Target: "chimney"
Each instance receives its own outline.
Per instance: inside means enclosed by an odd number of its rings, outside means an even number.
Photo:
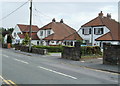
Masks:
[[[111,14],[109,13],[107,13],[107,18],[111,19]]]
[[[56,22],[55,17],[54,19],[53,17],[52,22]]]
[[[61,18],[60,23],[63,23],[63,19],[62,20]]]
[[[102,11],[98,14],[100,16],[98,17],[103,17],[103,15]]]

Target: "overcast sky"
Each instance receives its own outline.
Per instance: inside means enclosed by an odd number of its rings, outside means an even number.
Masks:
[[[107,14],[107,13],[111,13],[113,20],[114,18],[117,22],[118,20],[118,3],[117,1],[113,2],[33,2],[33,24],[38,26],[41,27],[46,24],[52,21],[53,17],[54,18],[59,22],[61,18],[62,19],[64,20],[64,24],[65,23],[77,30],[78,30],[81,26],[82,25],[86,23],[92,19],[98,16],[98,13],[102,10],[105,17]],[[18,10],[11,15],[1,21],[3,22],[0,25],[0,27],[10,28],[11,27],[15,27],[16,24],[29,24],[29,2],[26,4]],[[1,3],[0,5],[2,8],[1,10],[0,8],[0,13],[2,13],[2,15],[0,14],[1,19],[11,12],[17,8],[25,2],[13,2],[15,1],[10,2],[6,1],[7,2],[2,2],[2,6]],[[28,1],[26,0],[25,0],[23,1]]]

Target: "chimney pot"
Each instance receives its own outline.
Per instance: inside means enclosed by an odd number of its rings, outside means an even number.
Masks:
[[[103,15],[102,10],[98,15],[101,17],[103,17]]]
[[[55,17],[54,19],[53,17],[52,22],[56,22]]]
[[[63,19],[62,20],[61,18],[60,23],[63,23]]]
[[[107,13],[107,18],[111,19],[111,14]]]

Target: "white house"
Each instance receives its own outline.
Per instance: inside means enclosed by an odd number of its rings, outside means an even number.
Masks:
[[[63,22],[63,20],[62,18],[60,22],[56,22],[56,21],[54,18],[51,23],[50,21],[50,23],[46,25],[41,28],[40,29],[37,34],[40,40],[41,40],[41,44],[46,45],[69,45],[73,46],[75,41],[78,40],[82,40],[82,39],[79,35],[74,29],[67,25]]]
[[[120,23],[117,22],[113,19],[111,19],[111,15],[109,14],[108,13],[106,17],[104,16],[103,15],[102,10],[98,15],[97,17],[83,25],[81,27],[78,33],[79,33],[81,37],[82,37],[84,41],[87,45],[98,46],[102,46],[103,42],[107,43],[118,44],[120,39],[120,35],[118,35],[119,30],[120,28],[118,28],[118,25],[120,25]]]
[[[26,32],[27,33],[29,34],[30,25],[17,24],[14,29],[12,33],[13,40],[12,44],[22,43],[23,39],[24,40]],[[35,45],[39,44],[40,39],[38,38],[37,33],[39,29],[36,25],[32,25],[32,39],[31,43]]]

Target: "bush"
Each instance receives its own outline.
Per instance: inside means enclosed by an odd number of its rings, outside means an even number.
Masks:
[[[101,55],[101,53],[102,55],[101,50],[99,46],[82,46],[81,49],[82,51],[81,52],[83,56],[88,55],[93,55],[93,54],[97,55]],[[63,50],[63,46],[32,46],[35,48],[47,49],[49,53],[50,52],[62,52]]]
[[[49,52],[62,52],[63,48],[62,46],[32,46],[36,48],[47,49],[48,51]]]
[[[93,54],[97,55],[95,54],[101,55],[102,54],[101,50],[99,46],[83,46],[81,47],[82,51],[82,55],[84,56],[85,55],[95,55]]]

